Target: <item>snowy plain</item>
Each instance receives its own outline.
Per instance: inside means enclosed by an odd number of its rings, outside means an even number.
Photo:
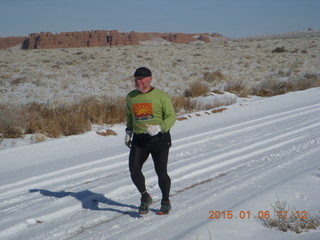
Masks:
[[[36,49],[28,51],[21,50],[17,47],[9,49],[0,50],[0,104],[8,104],[19,105],[36,101],[54,106],[68,103],[73,104],[84,98],[112,96],[125,96],[134,86],[131,76],[136,68],[143,66],[150,68],[153,74],[153,85],[160,88],[172,96],[180,96],[190,84],[196,81],[206,83],[213,87],[223,89],[226,84],[236,82],[242,82],[249,86],[254,87],[265,81],[287,81],[292,82],[305,78],[306,74],[320,74],[320,31],[316,32],[292,33],[256,38],[246,38],[234,40],[222,39],[207,43],[197,42],[190,44],[173,44],[169,42],[160,45],[158,41],[148,45],[144,45],[117,47],[49,49]],[[206,79],[208,74],[219,73],[219,77]],[[271,53],[277,48],[284,48],[284,53]]]
[[[320,228],[297,234],[291,231],[283,232],[275,228],[268,228],[258,216],[260,212],[272,211],[272,205],[278,199],[286,201],[300,211],[306,211],[315,216],[320,216],[320,88],[306,90],[268,98],[260,98],[254,97],[240,100],[222,112],[214,114],[206,111],[189,114],[186,121],[177,121],[171,131],[173,142],[170,154],[169,173],[172,179],[171,198],[173,209],[169,216],[157,216],[155,211],[159,208],[161,196],[151,158],[143,168],[148,189],[155,200],[148,215],[138,216],[137,211],[140,197],[130,179],[127,161],[129,150],[123,143],[125,126],[121,124],[109,127],[119,135],[104,137],[95,133],[104,130],[102,125],[84,134],[56,139],[34,144],[23,145],[0,150],[0,240],[35,240],[92,239],[96,240],[111,239],[223,239],[227,240],[274,239],[284,240],[301,239],[320,239]],[[210,219],[210,211],[232,211],[233,218]],[[241,220],[240,212],[250,212],[250,220],[248,214]]]

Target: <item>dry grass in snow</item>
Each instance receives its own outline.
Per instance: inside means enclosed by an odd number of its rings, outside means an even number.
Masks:
[[[224,40],[207,43],[179,44],[158,44],[154,43],[137,46],[38,50],[22,50],[15,48],[0,51],[0,129],[2,137],[18,137],[26,133],[36,133],[56,137],[62,135],[68,135],[87,131],[92,123],[103,124],[112,124],[123,120],[123,98],[134,86],[132,75],[135,69],[141,66],[149,67],[153,73],[153,85],[165,91],[172,97],[177,113],[186,113],[198,110],[204,110],[223,105],[231,104],[235,101],[232,97],[221,102],[202,102],[194,98],[221,93],[227,91],[242,97],[247,97],[251,95],[270,96],[320,86],[320,32],[308,32],[232,40]],[[77,126],[78,130],[72,129]]]
[[[273,227],[285,232],[290,231],[297,233],[307,232],[309,230],[313,229],[317,229],[320,225],[320,221],[319,217],[312,215],[306,211],[302,211],[298,210],[294,207],[289,206],[286,201],[280,201],[278,198],[277,201],[272,205],[274,213],[274,217],[269,218],[265,221],[265,225],[269,227]]]

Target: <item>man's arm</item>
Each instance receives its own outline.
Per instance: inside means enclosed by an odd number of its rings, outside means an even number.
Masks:
[[[133,131],[133,124],[132,119],[133,121],[132,116],[132,110],[130,106],[130,101],[127,96],[126,103],[126,126],[127,130],[129,130]]]
[[[173,126],[176,120],[176,117],[174,109],[172,102],[169,97],[165,94],[162,101],[162,107],[163,121],[160,125],[161,128],[163,132],[168,132]]]

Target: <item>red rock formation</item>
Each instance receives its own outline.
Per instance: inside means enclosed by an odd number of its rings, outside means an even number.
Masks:
[[[210,42],[210,34],[208,33],[203,33],[205,34],[200,34],[198,38],[198,40],[208,42]]]
[[[189,43],[197,40],[190,34],[180,33],[167,33],[169,34],[164,34],[163,39],[171,42],[178,43]]]
[[[23,41],[24,41],[26,37],[3,37],[5,38],[0,38],[0,49],[4,49],[19,45],[21,45]]]
[[[32,49],[59,48],[82,47],[114,46],[137,45],[139,44],[136,34],[134,32],[126,33],[120,33],[117,31],[85,31],[83,32],[65,32],[57,34],[53,34],[49,32],[34,33],[29,35],[28,37],[12,37],[0,38],[0,49],[3,49],[22,44],[22,49]]]
[[[208,33],[195,34],[177,33],[138,33],[134,32],[126,33],[121,33],[116,30],[109,31],[101,30],[95,31],[69,32],[64,32],[56,34],[50,32],[32,33],[27,38],[23,37],[11,41],[10,38],[5,38],[7,41],[2,40],[4,48],[11,46],[17,45],[23,41],[22,48],[25,49],[41,49],[58,48],[91,47],[112,46],[139,45],[139,41],[145,41],[157,39],[163,39],[170,42],[179,43],[190,43],[198,40],[207,42],[211,41],[209,37],[223,37],[219,34],[215,33],[211,35]],[[1,47],[1,40],[0,45]]]
[[[57,34],[53,34],[49,32],[34,33],[29,35],[29,37],[25,40],[23,45],[23,49],[36,49],[59,48],[82,47],[89,47],[112,46],[116,46],[135,45],[139,44],[134,32],[126,33],[120,33],[116,30],[110,31],[101,31],[93,31],[71,32],[65,32]]]

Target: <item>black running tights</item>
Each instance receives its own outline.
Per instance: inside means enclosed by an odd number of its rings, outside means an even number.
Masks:
[[[136,186],[140,193],[146,192],[145,178],[142,172],[143,163],[144,164],[148,158],[150,153],[153,159],[155,170],[157,174],[158,178],[158,183],[162,193],[162,200],[168,200],[170,191],[171,184],[171,180],[167,172],[167,167],[169,151],[169,147],[162,150],[158,152],[150,152],[143,148],[136,145],[132,145],[129,157],[129,166],[131,177],[133,182]]]

